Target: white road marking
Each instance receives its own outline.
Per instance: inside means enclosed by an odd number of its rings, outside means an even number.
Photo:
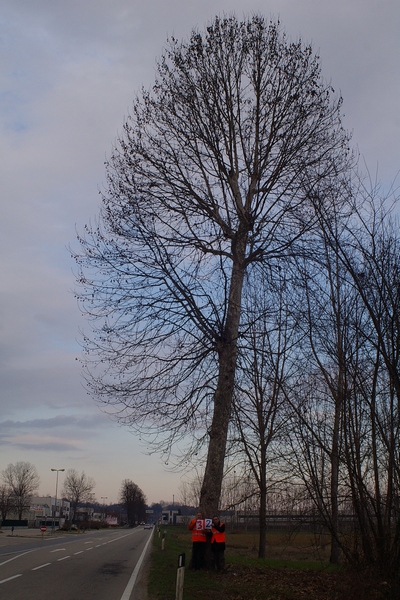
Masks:
[[[132,574],[121,600],[129,600],[130,595],[136,580],[140,567],[142,563],[148,546],[152,537],[153,531]],[[36,548],[17,555],[1,563],[0,566],[4,565],[12,561],[38,549]],[[96,548],[119,540],[132,535],[134,532],[119,536],[111,540],[95,546]],[[17,574],[13,576],[2,580],[0,580],[0,585],[7,582],[22,576],[22,574]],[[30,570],[35,571],[50,565],[53,563],[48,562],[33,568]],[[51,551],[52,553],[61,551],[65,551],[65,548],[59,548]],[[70,555],[57,559],[58,562],[70,558]],[[91,548],[86,548],[86,551],[93,550],[94,546],[89,547]],[[83,553],[83,551],[78,551],[73,554],[76,555]],[[84,544],[89,544],[94,542],[88,541]]]
[[[12,561],[25,555],[34,551],[35,550],[30,550],[28,551],[23,553],[15,556],[1,563],[0,562],[0,566],[2,566]]]
[[[49,561],[48,563],[46,563],[31,569],[33,571],[35,571],[47,566],[51,564]]]
[[[21,576],[22,576],[22,574],[19,574],[15,575],[6,579],[2,580],[0,580],[0,584],[2,584],[8,581],[12,580]]]
[[[151,534],[138,561],[134,570],[131,576],[127,586],[120,600],[129,600],[139,572],[141,566],[147,551],[147,549],[153,537],[154,529],[153,529]]]

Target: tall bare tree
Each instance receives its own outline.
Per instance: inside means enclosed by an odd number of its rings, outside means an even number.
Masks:
[[[30,504],[29,499],[37,489],[39,487],[40,479],[35,466],[28,462],[21,461],[14,464],[9,464],[2,473],[2,478],[5,484],[11,491],[13,498],[14,506],[18,513],[19,520],[21,520],[23,512],[25,509],[29,508]]]
[[[315,215],[315,191],[338,181],[349,165],[348,137],[341,124],[341,100],[321,77],[318,57],[300,41],[289,42],[278,23],[256,16],[240,22],[235,18],[215,19],[203,33],[194,30],[186,43],[171,38],[158,66],[158,76],[152,90],[137,97],[119,142],[107,164],[108,189],[104,194],[99,223],[80,237],[82,252],[75,256],[81,268],[78,295],[82,310],[92,321],[93,333],[84,338],[86,378],[94,398],[114,407],[117,418],[142,432],[146,431],[157,447],[167,449],[177,440],[196,430],[209,445],[200,502],[203,510],[210,514],[218,510],[236,369],[238,345],[246,325],[242,317],[242,302],[246,289],[246,272],[265,267],[291,251],[298,238],[311,230]]]
[[[91,495],[96,484],[93,478],[86,475],[84,471],[80,474],[74,469],[68,469],[65,475],[62,493],[65,498],[71,502],[71,520],[74,521],[76,517],[76,514],[79,503],[86,502],[91,499]]]

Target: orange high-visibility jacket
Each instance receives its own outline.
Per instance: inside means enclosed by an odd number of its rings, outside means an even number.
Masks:
[[[219,527],[224,530],[221,531],[217,530],[213,524],[212,528],[212,536],[211,543],[215,542],[216,543],[225,543],[226,540],[225,535],[225,524],[220,522]]]
[[[207,540],[206,534],[204,532],[204,526],[203,524],[203,529],[197,529],[197,524],[198,518],[197,520],[196,518],[191,520],[188,526],[188,529],[192,531],[192,542],[206,542]]]

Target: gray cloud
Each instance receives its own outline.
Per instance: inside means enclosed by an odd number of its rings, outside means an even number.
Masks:
[[[79,447],[70,442],[66,442],[50,441],[45,442],[37,441],[37,443],[27,443],[9,440],[6,442],[2,442],[0,437],[0,446],[5,443],[10,444],[14,447],[24,452],[33,451],[48,452],[61,453],[72,452],[76,452],[81,451]]]
[[[8,420],[0,422],[0,433],[23,429],[28,430],[32,429],[49,430],[56,428],[61,428],[65,429],[70,428],[88,430],[101,427],[105,427],[106,424],[103,415],[87,415],[78,417],[76,416],[59,415],[51,418],[42,418],[24,421],[18,421]]]
[[[130,108],[135,92],[143,85],[148,88],[154,78],[155,59],[161,52],[167,35],[187,36],[195,25],[201,28],[216,14],[236,12],[238,16],[257,11],[280,18],[289,36],[310,41],[320,53],[323,74],[344,97],[345,126],[354,131],[354,140],[373,172],[377,164],[387,186],[399,170],[400,145],[398,100],[400,93],[398,58],[400,54],[400,6],[397,0],[336,0],[271,0],[267,7],[262,0],[194,0],[190,2],[151,0],[63,0],[3,0],[0,27],[0,41],[3,59],[0,77],[0,151],[2,155],[0,242],[0,439],[3,465],[33,456],[46,486],[51,489],[51,460],[55,452],[65,467],[83,468],[95,478],[104,495],[116,498],[119,481],[126,477],[136,478],[151,500],[178,493],[179,478],[160,471],[157,459],[143,457],[136,439],[100,412],[83,388],[78,362],[80,327],[86,328],[71,291],[75,284],[68,244],[75,245],[75,232],[98,213],[99,191],[104,182],[104,162]]]

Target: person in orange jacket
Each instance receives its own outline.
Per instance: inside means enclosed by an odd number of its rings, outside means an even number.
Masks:
[[[192,533],[192,556],[191,565],[193,569],[202,569],[205,565],[205,553],[207,538],[206,534],[204,517],[202,513],[198,512],[195,518],[190,521],[188,528]]]
[[[214,516],[212,520],[212,532],[211,545],[213,560],[213,565],[216,570],[221,571],[225,569],[225,556],[224,556],[226,544],[225,531],[225,523],[221,522],[218,516]]]

